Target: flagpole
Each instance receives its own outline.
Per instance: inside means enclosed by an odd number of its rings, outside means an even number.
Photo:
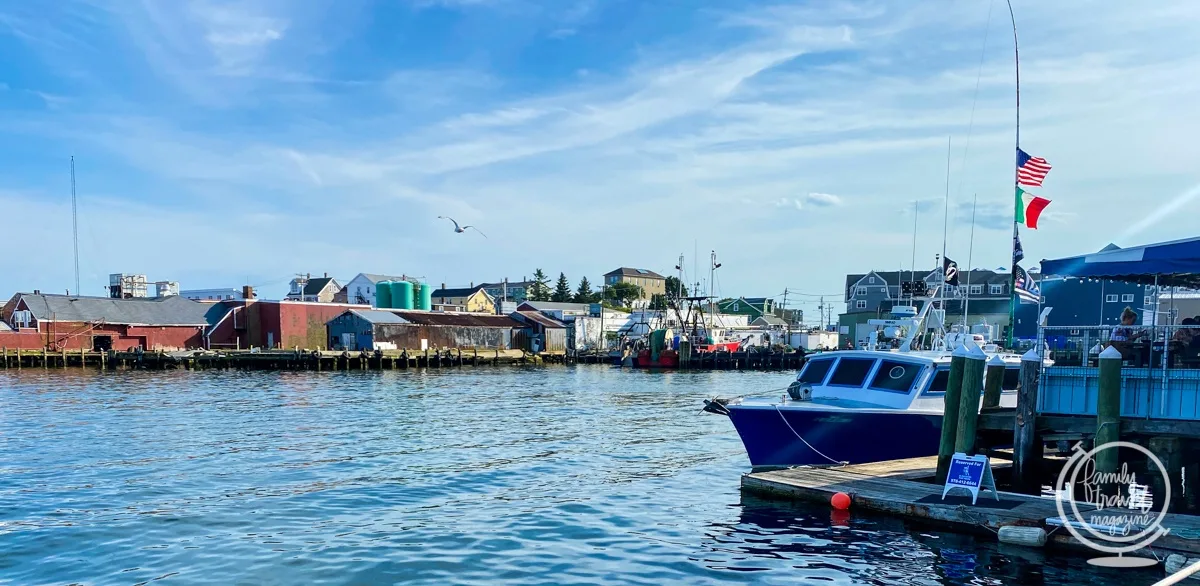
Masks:
[[[973,198],[972,218],[971,229],[969,246],[968,269],[966,280],[967,293],[964,297],[963,322],[966,326],[968,319],[971,274],[973,265],[973,242],[975,226],[977,199],[977,192]]]
[[[942,301],[939,308],[943,310],[941,322],[941,327],[945,330],[947,314],[946,311],[947,305],[945,301],[945,290],[947,283],[946,258],[946,254],[948,227],[948,204],[950,180],[950,170],[952,154],[952,137],[948,135],[947,144],[947,160],[946,177],[944,201],[944,223],[942,257],[942,286],[939,290],[939,296]]]
[[[1016,147],[1014,151],[1014,187],[1012,191],[1012,197],[1016,198],[1016,191],[1019,179],[1019,171],[1016,164],[1016,158],[1020,148],[1020,111],[1019,66],[1019,51],[1015,16],[1010,0],[1006,0],[1009,11],[1013,30],[1014,46],[1016,93]],[[1006,346],[1012,349],[1014,338],[1016,305],[1017,299],[1015,288],[1016,269],[1017,263],[1015,253],[1016,242],[1019,238],[1018,225],[1015,214],[1015,204],[1014,204],[1013,251],[1010,273],[1010,320]]]

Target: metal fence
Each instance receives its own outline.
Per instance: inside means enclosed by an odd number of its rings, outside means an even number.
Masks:
[[[1122,353],[1122,416],[1162,419],[1200,419],[1200,326],[1189,325],[1133,326],[1066,326],[1044,327],[1039,330],[1039,345],[1055,363],[1043,370],[1039,393],[1039,413],[1095,415],[1098,386],[1098,358],[1100,353],[1111,345]]]

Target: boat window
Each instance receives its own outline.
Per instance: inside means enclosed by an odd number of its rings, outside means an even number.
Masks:
[[[889,360],[883,360],[870,385],[872,389],[903,393],[907,394],[910,390],[915,379],[922,369],[921,365]]]
[[[1002,390],[1009,391],[1013,391],[1017,390],[1019,386],[1020,372],[1020,368],[1007,368],[1004,372],[1004,376],[1002,382]]]
[[[945,393],[949,376],[949,369],[938,369],[935,374],[926,392],[927,394],[936,393]]]
[[[833,358],[810,360],[806,365],[798,378],[799,382],[804,383],[819,384],[823,382],[833,363]]]
[[[862,385],[876,360],[867,358],[842,358],[839,362],[828,384],[830,385],[858,387]]]

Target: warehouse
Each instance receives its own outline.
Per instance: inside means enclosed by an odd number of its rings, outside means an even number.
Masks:
[[[524,325],[507,316],[479,314],[392,310],[348,309],[327,323],[327,339],[331,348],[349,350],[402,349],[416,350],[453,348],[508,349],[513,347],[514,330],[520,330]]]

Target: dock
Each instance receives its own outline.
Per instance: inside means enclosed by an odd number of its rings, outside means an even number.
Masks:
[[[1064,529],[1046,523],[1047,519],[1059,518],[1055,502],[1052,498],[1000,491],[998,502],[989,491],[981,492],[975,505],[971,505],[970,498],[957,491],[942,500],[942,485],[933,483],[937,465],[936,456],[836,467],[804,467],[745,474],[740,482],[743,490],[760,496],[828,504],[835,493],[842,492],[852,496],[852,510],[876,512],[958,531],[994,536],[1003,526],[1041,527],[1049,535],[1046,543],[1097,554],[1076,540]],[[1200,556],[1200,519],[1192,515],[1168,514],[1161,524],[1171,532],[1153,543],[1153,549],[1161,554],[1177,553],[1190,557]],[[993,467],[999,471],[1012,465],[1004,462],[994,462]]]

